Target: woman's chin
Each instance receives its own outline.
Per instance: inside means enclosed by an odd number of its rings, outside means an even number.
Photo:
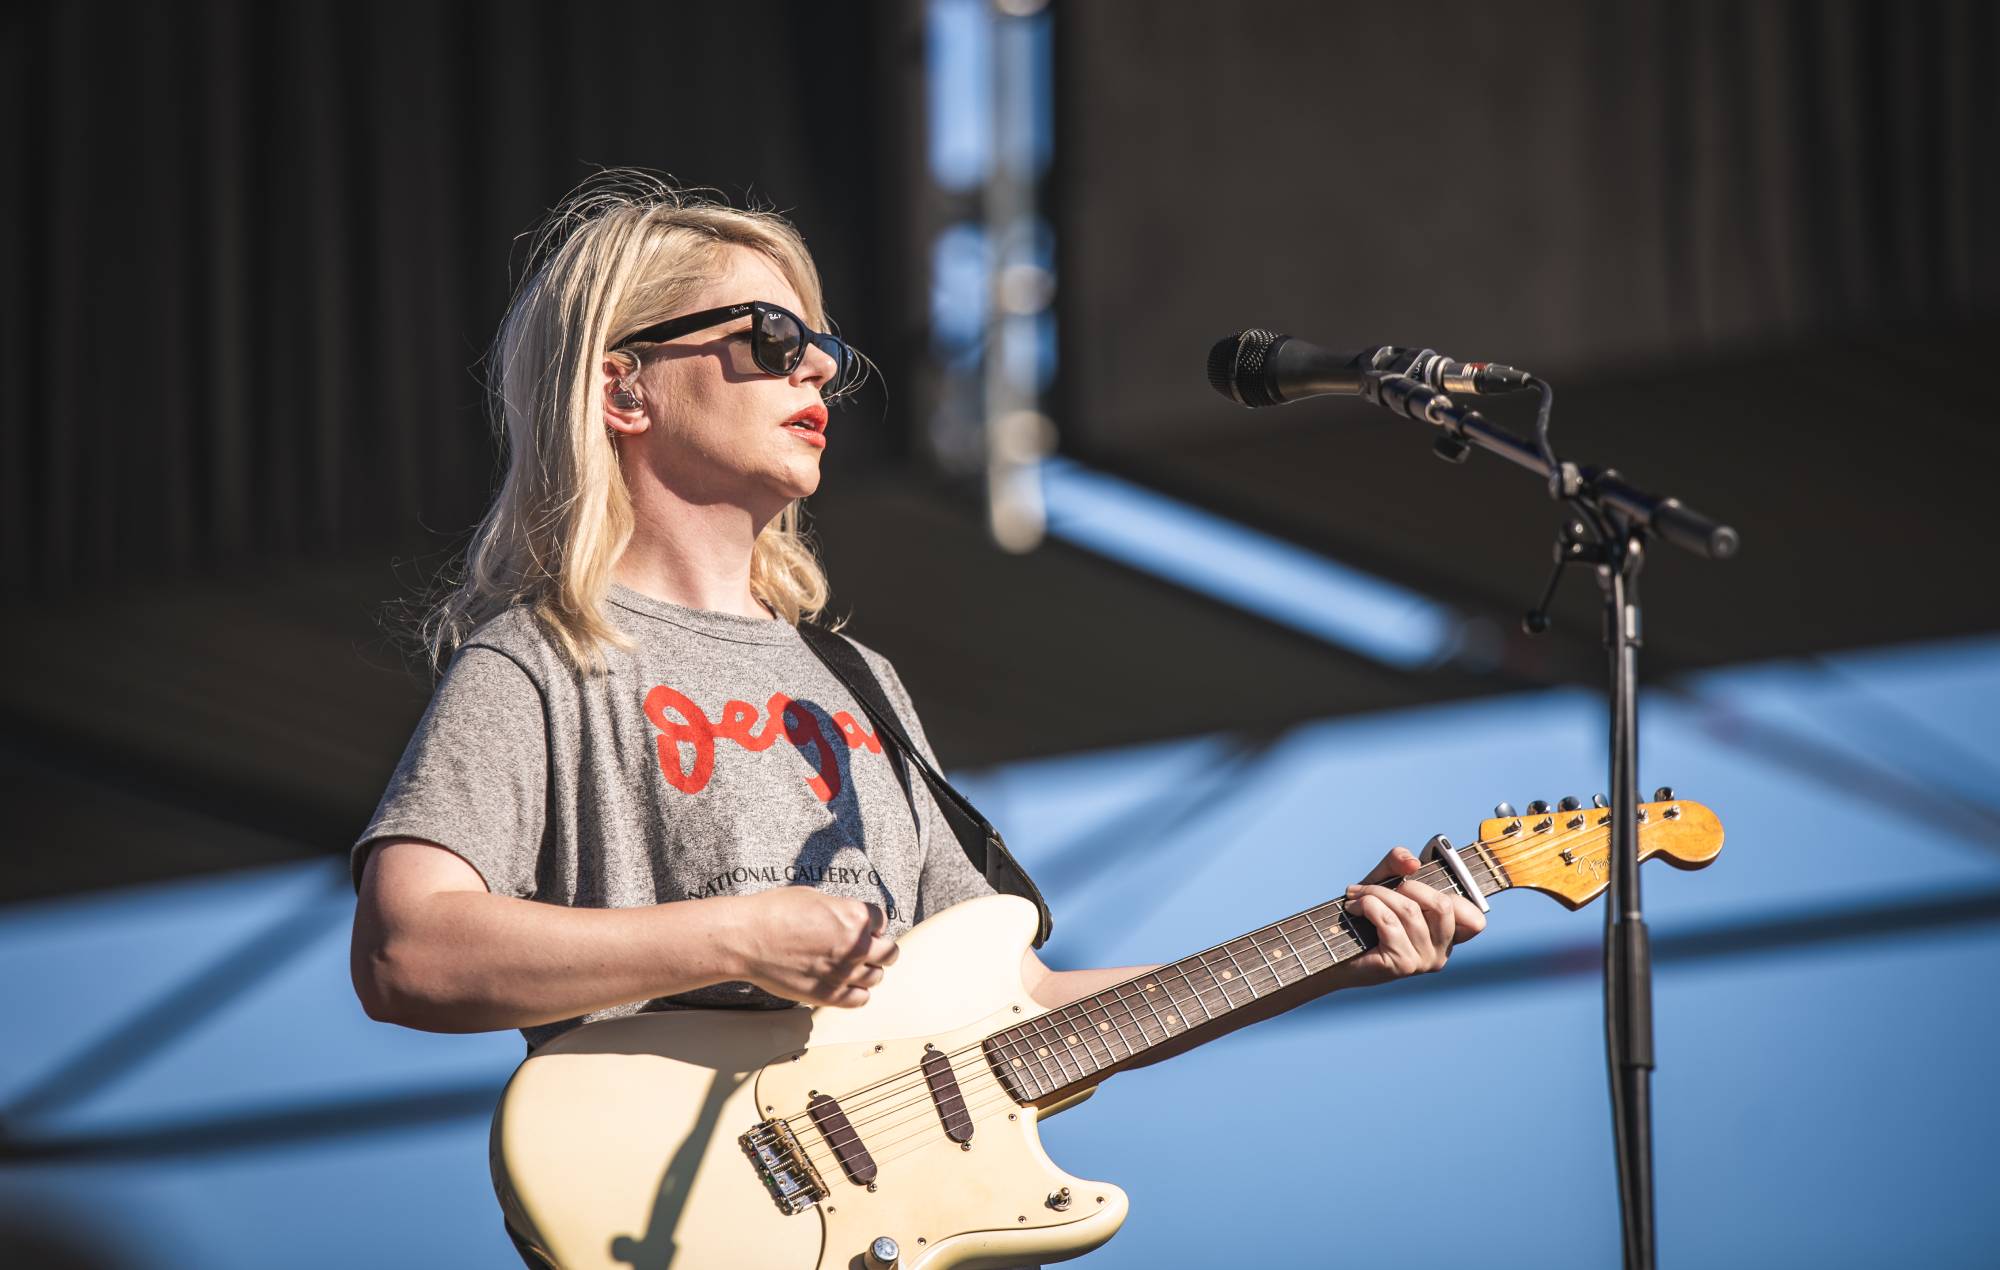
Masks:
[[[788,463],[787,473],[788,479],[783,483],[788,487],[787,502],[810,496],[816,492],[821,482],[821,471],[818,457],[816,453],[809,458]]]

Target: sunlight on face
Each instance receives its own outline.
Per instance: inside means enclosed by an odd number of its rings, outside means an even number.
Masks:
[[[747,315],[710,329],[691,333],[652,348],[638,380],[650,424],[646,432],[620,444],[628,480],[648,480],[699,506],[726,502],[743,508],[763,524],[788,504],[817,490],[823,445],[784,423],[821,401],[821,393],[837,370],[831,358],[811,346],[789,377],[764,373],[753,361],[749,332],[752,319]],[[723,273],[685,307],[689,313],[758,299],[803,315],[805,305],[776,263],[754,249],[732,244],[723,249]]]

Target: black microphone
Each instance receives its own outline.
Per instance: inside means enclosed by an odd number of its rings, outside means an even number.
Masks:
[[[1252,328],[1217,341],[1208,357],[1208,379],[1217,392],[1243,406],[1255,408],[1283,404],[1317,395],[1360,395],[1367,374],[1404,374],[1438,391],[1475,395],[1517,391],[1531,386],[1532,376],[1516,368],[1484,362],[1464,363],[1446,358],[1432,350],[1377,346],[1350,352],[1332,352],[1292,337]]]

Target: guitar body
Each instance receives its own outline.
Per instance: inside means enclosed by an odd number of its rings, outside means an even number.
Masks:
[[[1034,907],[1014,897],[991,896],[956,905],[905,934],[896,966],[862,1008],[650,1013],[586,1025],[556,1038],[522,1063],[502,1096],[490,1137],[494,1183],[510,1225],[564,1269],[730,1266],[750,1270],[862,1270],[865,1250],[881,1235],[895,1239],[907,1270],[1012,1266],[1074,1257],[1101,1245],[1120,1228],[1128,1208],[1122,1190],[1065,1174],[1041,1148],[1036,1120],[1078,1100],[1040,1108],[1020,1105],[1003,1090],[978,1050],[982,1037],[1045,1013],[1024,988],[1019,968],[1037,925]],[[741,1137],[774,1117],[796,1126],[825,1184],[824,1199],[790,1214],[765,1181]],[[952,1138],[920,1070],[928,1044],[951,1056],[973,1130],[964,1144]],[[815,1125],[807,1105],[821,1092],[840,1099],[873,1166],[872,1187],[850,1176],[830,1143],[843,1135]]]
[[[645,1013],[577,1028],[542,1047],[516,1070],[497,1109],[490,1142],[495,1186],[510,1226],[564,1270],[722,1266],[745,1270],[882,1270],[887,1257],[901,1270],[1019,1266],[1074,1257],[1102,1245],[1122,1226],[1129,1203],[1121,1189],[1067,1175],[1042,1151],[1036,1121],[1094,1093],[1097,1084],[1158,1047],[1226,1034],[1230,1015],[1372,948],[1373,926],[1347,916],[1344,896],[1047,1011],[1030,998],[1020,971],[1038,922],[1035,907],[1018,897],[990,896],[959,904],[910,930],[893,969],[861,1008]],[[1403,878],[1478,901],[1513,887],[1537,890],[1578,909],[1606,889],[1612,812],[1567,798],[1559,808],[1540,801],[1482,822],[1477,840],[1462,851],[1434,838],[1425,863]],[[1712,810],[1662,790],[1638,810],[1638,856],[1701,869],[1717,857],[1724,835]]]

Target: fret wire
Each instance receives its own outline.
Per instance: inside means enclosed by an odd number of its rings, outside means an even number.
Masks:
[[[1205,1022],[1213,1019],[1213,1015],[1201,999],[1201,989],[1197,987],[1187,969],[1185,969],[1187,958],[1171,964],[1183,980],[1197,1004],[1203,1009]],[[1184,1001],[1177,1001],[1182,1019],[1188,1026],[1192,1026],[1192,1021],[1188,1019]]]
[[[1106,991],[1116,994],[1110,999],[1125,1006],[1128,1014],[1138,1028],[1146,1047],[1162,1043],[1175,1034],[1152,1001],[1150,993],[1144,992],[1146,979],[1152,979],[1157,987],[1158,974],[1154,974],[1133,982],[1134,991],[1128,996],[1124,990],[1126,985],[1117,985]],[[1055,1073],[1049,1070],[1048,1061],[1039,1055],[1039,1047],[1030,1045],[1035,1052],[1028,1056],[1027,1061],[1041,1068],[1044,1079],[1055,1082],[1035,1092],[1046,1093],[1083,1078],[1089,1074],[1079,1069],[1077,1077],[1071,1078],[1066,1074],[1058,1061]],[[1130,1007],[1133,1001],[1144,1001],[1163,1029],[1157,1041],[1151,1039],[1143,1024],[1143,1017]],[[1045,1034],[1044,1038],[1055,1043],[1045,1047],[1059,1052],[1062,1048],[1059,1035],[1048,1034],[1048,1027],[1045,1022],[1051,1015],[1044,1015],[1028,1024],[1019,1025],[1016,1032],[1033,1026],[1038,1031]],[[1285,986],[1285,982],[1274,966],[1267,965],[1258,972],[1270,974],[1275,986]],[[1114,1026],[1118,1027],[1120,1038],[1129,1048],[1128,1058],[1138,1053],[1113,1016]],[[1253,999],[1260,999],[1262,994],[1247,973],[1241,977],[1253,995]],[[1367,945],[1354,936],[1349,936],[1357,946],[1341,955],[1350,957],[1355,952],[1366,950]],[[1226,988],[1218,984],[1210,990],[1222,993],[1227,1000]],[[1206,1009],[1206,1002],[1200,999],[1203,990],[1196,988],[1197,1001]],[[1225,953],[1235,960],[1234,953],[1226,948]],[[1108,1017],[1111,1013],[1108,1005],[1103,1007]],[[1253,946],[1264,946],[1253,939]],[[1096,999],[1103,1000],[1103,994],[1097,994]]]
[[[1494,891],[1487,893],[1492,895],[1502,888],[1502,871],[1493,855],[1484,842],[1476,840],[1472,845],[1479,857],[1483,861],[1494,884]]]
[[[1230,981],[1221,979],[1206,959],[1207,951],[1219,951],[1230,961],[1235,980],[1246,988],[1252,1000],[1260,999],[1266,992],[1251,976],[1261,973],[1269,974],[1274,988],[1287,987],[1369,948],[1348,912],[1344,900],[1338,900],[1278,922],[1161,968],[1180,977],[1208,1022],[1217,1016],[1206,997],[1211,992],[1222,995],[1224,1011],[1240,1008],[1227,989]],[[1146,990],[1146,980],[1138,980],[1129,996],[1120,985],[1089,998],[1113,1025],[1130,1058],[1140,1049],[1164,1042],[1177,1033]],[[1077,1060],[1072,1048],[1062,1041],[1059,1023],[1075,1036],[1074,1019],[1061,1013],[1079,1004],[1071,1004],[1038,1019],[1036,1033],[1049,1044],[1035,1047],[1034,1064],[1042,1068],[1044,1077],[1068,1084],[1089,1074]],[[1298,949],[1285,924],[1294,919],[1308,920],[1329,959],[1327,966],[1315,968]],[[1449,880],[1452,893],[1464,895],[1454,874],[1440,861],[1432,861],[1409,877],[1442,890],[1440,880]],[[1185,999],[1176,995],[1168,976],[1156,970],[1147,976],[1156,991],[1165,991],[1183,1030],[1192,1025],[1185,1010]],[[1317,913],[1330,907],[1353,948],[1337,949],[1328,940]],[[1281,941],[1301,972],[1298,979],[1287,979],[1281,960],[1272,958],[1267,951]],[[1258,952],[1261,964],[1252,971],[1244,971],[1235,946],[1246,941]],[[1123,1007],[1126,1017],[1138,1028],[1143,1044],[1135,1047],[1110,1005],[1113,1001]],[[1143,1001],[1162,1030],[1157,1041],[1152,1038],[1142,1015],[1132,1008],[1132,1001]],[[1208,987],[1203,988],[1194,978],[1185,964],[1191,960],[1208,974]],[[1039,1052],[1042,1048],[1053,1050],[1054,1070]],[[1099,1032],[1098,1045],[1117,1062],[1115,1055]],[[1085,1044],[1083,1055],[1093,1063],[1097,1061]],[[1268,932],[1277,935],[1277,942],[1258,938]],[[1082,1011],[1085,1022],[1090,1020],[1089,1006]],[[1483,853],[1483,844],[1471,844]],[[1085,1035],[1096,1029],[1084,1027]]]
[[[1104,1035],[1096,1027],[1096,1020],[1090,1017],[1090,996],[1070,1003],[1070,1007],[1078,1013],[1078,1031],[1084,1040],[1084,1058],[1088,1058],[1099,1072],[1118,1061],[1118,1057],[1104,1041]],[[1105,1051],[1102,1060],[1090,1051],[1091,1040],[1098,1042],[1098,1048]]]
[[[1457,884],[1457,880],[1448,867],[1437,862],[1420,871],[1412,877],[1450,896],[1464,897],[1464,889]],[[1435,870],[1431,877],[1424,876]]]
[[[1010,1055],[1010,1060],[1018,1064],[1013,1070],[1017,1073],[1020,1086],[1023,1092],[1032,1097],[1038,1092],[1037,1078],[1034,1070],[1038,1063],[1033,1047],[1027,1044],[1025,1027],[1017,1026],[1009,1030],[1014,1039],[1008,1043],[1015,1052]]]
[[[1311,933],[1321,946],[1316,950],[1310,942],[1304,943],[1305,951],[1300,954],[1302,964],[1308,966],[1310,974],[1315,974],[1332,966],[1334,962],[1322,936],[1317,923],[1310,913],[1301,915],[1300,919],[1304,924],[1304,933]],[[1323,962],[1316,962],[1321,955],[1327,959]]]
[[[1022,1046],[1017,1029],[1009,1029],[1010,1039],[1002,1043],[1002,1049],[1008,1062],[1009,1074],[1015,1088],[1026,1094],[1032,1094],[1030,1083],[1032,1072],[1028,1065],[1033,1055],[1022,1053]]]
[[[1231,973],[1228,978],[1222,977],[1213,967],[1209,967],[1211,979],[1223,996],[1226,1010],[1233,1010],[1239,1007],[1229,994],[1228,987],[1229,983],[1240,977],[1240,973]],[[1202,957],[1206,966],[1206,953],[1196,954]],[[1251,993],[1251,1001],[1255,1000],[1255,994]]]
[[[1340,905],[1338,916],[1347,935],[1363,948],[1368,947],[1367,940],[1362,937],[1359,928],[1356,924],[1357,918],[1349,914],[1347,904],[1343,901]]]
[[[1284,922],[1292,919],[1286,918],[1275,924],[1274,928],[1284,942],[1294,964],[1298,966],[1301,980],[1310,973],[1284,928]],[[1290,983],[1284,983],[1282,974],[1280,979],[1283,986],[1290,986]]]
[[[1070,1083],[1072,1079],[1058,1035],[1049,1022],[1049,1015],[1045,1013],[1035,1020],[1040,1045],[1037,1051],[1048,1050],[1047,1058],[1054,1065],[1056,1082],[1051,1088],[1057,1088]]]
[[[1489,895],[1497,892],[1501,887],[1497,867],[1490,854],[1482,847],[1473,854],[1473,861],[1484,872],[1485,880],[1481,885],[1482,895]]]
[[[1207,963],[1205,951],[1195,954],[1201,968],[1207,976],[1211,986],[1222,992],[1224,998],[1223,1009],[1225,1013],[1234,1008],[1230,1003],[1224,982],[1217,977],[1213,968]],[[1210,1021],[1216,1016],[1209,1009],[1204,1000],[1201,1005]]]
[[[1262,953],[1267,945],[1258,935],[1275,931],[1309,977],[1369,948],[1347,912],[1344,898],[1322,905],[1294,917],[1313,922],[1315,934],[1330,958],[1328,965],[1314,970],[1298,950],[1284,926],[1292,917],[1194,955],[1194,960],[1209,973],[1209,986],[1203,989],[1180,963],[1172,967],[1182,978],[1209,1020],[1216,1016],[1206,998],[1210,991],[1221,995],[1225,1011],[1241,1007],[1229,992],[1228,980],[1221,979],[1206,959],[1207,951],[1219,951],[1226,957],[1235,973],[1232,980],[1242,983],[1253,1001],[1265,994],[1253,972],[1244,970],[1236,947],[1247,941],[1264,959],[1256,971],[1270,974],[1274,987],[1288,986],[1281,969]],[[1134,980],[1135,990],[1128,991],[1122,984],[1089,997],[1082,1011],[1087,1023],[1093,1004],[1116,1029],[1130,1059],[1141,1049],[1164,1041],[1176,1033],[1165,1021],[1141,980]],[[1091,1074],[1065,1049],[1058,1034],[1052,1033],[1049,1014],[1039,1017],[1032,1032],[1053,1044],[1045,1047],[1031,1044],[1029,1025],[1020,1025],[1006,1033],[1016,1039],[1001,1040],[995,1048],[997,1055],[1008,1060],[1021,1059],[1024,1065],[1017,1069],[1003,1063],[1008,1070],[1028,1073],[1030,1061],[1045,1081],[1058,1081],[1051,1089],[1071,1081],[1064,1060],[1077,1070],[1076,1080]],[[1344,930],[1343,938],[1353,947],[1337,948],[1327,940],[1319,913],[1330,908]],[[1144,1024],[1144,1018],[1130,1004],[1142,999],[1162,1029],[1158,1042],[1152,1039]],[[1435,860],[1412,876],[1433,886],[1437,877],[1451,877],[1450,870]],[[1112,1006],[1117,1005],[1140,1032],[1142,1044],[1135,1046]],[[1038,1052],[1042,1047],[1057,1050],[1055,1068]],[[1116,1058],[1102,1031],[1098,1036],[1099,1047]],[[1168,987],[1169,1000],[1175,1000],[1185,1020],[1184,1006]],[[1498,889],[1504,889],[1490,865],[1486,866]],[[1161,987],[1161,977],[1156,971],[1150,976],[1156,988]],[[1469,844],[1485,855],[1484,843]],[[1083,1057],[1096,1061],[1086,1044]],[[1080,1003],[1071,1003],[1062,1010],[1073,1010]],[[1037,1051],[1031,1056],[1025,1052],[1029,1048]]]
[[[1028,1042],[1032,1052],[1030,1056],[1032,1061],[1042,1068],[1042,1076],[1045,1081],[1052,1081],[1041,1092],[1045,1093],[1058,1087],[1064,1082],[1058,1078],[1060,1072],[1050,1072],[1046,1045],[1036,1043],[1040,1029],[1039,1018],[1021,1026],[1028,1030]]]
[[[1315,936],[1326,950],[1329,960],[1329,968],[1340,963],[1342,956],[1334,950],[1331,944],[1327,939],[1324,924],[1325,919],[1317,916],[1313,916],[1312,925]],[[1309,915],[1315,915],[1331,905],[1323,905],[1310,911]]]
[[[1078,1068],[1077,1078],[1095,1070],[1095,1060],[1086,1052],[1079,1058],[1074,1045],[1066,1038],[1079,1036],[1074,1020],[1072,1001],[1043,1016],[1050,1021],[1054,1034],[1054,1041],[1062,1047],[1062,1051],[1072,1066]]]
[[[1152,994],[1143,981],[1141,985],[1141,998],[1147,1005],[1162,1028],[1161,1042],[1171,1035],[1171,1030],[1165,1022],[1165,1018],[1158,1010],[1151,998]],[[1153,986],[1157,987],[1157,972],[1147,977],[1153,982]]]
[[[1313,923],[1314,933],[1330,960],[1326,966],[1315,969],[1298,950],[1284,926],[1292,917],[1200,952],[1166,968],[1179,975],[1209,1021],[1217,1016],[1206,997],[1211,992],[1221,995],[1224,1012],[1242,1007],[1229,992],[1229,982],[1240,982],[1254,1002],[1267,992],[1255,976],[1269,973],[1274,988],[1290,985],[1283,972],[1265,951],[1273,945],[1258,936],[1275,932],[1307,978],[1370,948],[1356,924],[1358,918],[1349,914],[1343,898],[1293,916]],[[1184,1004],[1158,970],[1128,985],[1116,985],[1086,999],[1083,1009],[1084,1022],[1090,1022],[1090,1009],[1096,1008],[1113,1026],[1129,1058],[1176,1035],[1145,988],[1149,979],[1156,991],[1164,988],[1187,1028]],[[1011,1030],[1020,1039],[1000,1042],[999,1051],[1006,1059],[1021,1058],[1039,1068],[1043,1079],[1059,1081],[1051,1089],[1071,1081],[1065,1061],[1077,1070],[1076,1080],[1088,1074],[1050,1028],[1050,1014],[1038,1018],[1031,1034],[1027,1023]],[[1455,875],[1440,861],[1432,861],[1410,877],[1437,888],[1441,879],[1450,879],[1452,892],[1464,895]],[[1475,863],[1485,871],[1495,890],[1506,889],[1497,864],[1483,842],[1467,844],[1475,851]],[[1352,947],[1338,947],[1328,940],[1320,911],[1329,910],[1342,929],[1342,939]],[[1210,950],[1222,953],[1234,973],[1230,979],[1222,979],[1205,957]],[[1132,1003],[1142,1000],[1162,1030],[1157,1040],[1152,1037],[1141,1014]],[[1260,964],[1252,970],[1244,970],[1238,948],[1245,943],[1258,952]],[[1208,973],[1208,988],[1200,987],[1184,964],[1191,960]],[[1117,1062],[1117,1057],[1105,1039],[1105,1033],[1098,1032],[1098,1045]],[[1127,1020],[1139,1031],[1140,1043],[1135,1045],[1124,1026]],[[1040,1048],[1055,1050],[1055,1067],[1039,1053]],[[1031,1044],[1032,1035],[1055,1043],[1045,1047]],[[1084,1045],[1084,1056],[1094,1063],[1096,1059]],[[1036,1050],[1032,1056],[1024,1055],[1024,1049]],[[1031,1070],[1025,1065],[1016,1071]],[[1070,1003],[1066,1011],[1080,1003]]]
[[[1273,927],[1261,928],[1250,936],[1253,946],[1257,951],[1260,963],[1260,969],[1272,975],[1277,987],[1281,988],[1285,986],[1284,978],[1269,950],[1273,945],[1260,937]]]
[[[1114,1052],[1104,1039],[1104,1034],[1098,1030],[1090,1014],[1093,997],[1085,997],[1080,1001],[1072,1004],[1081,1012],[1081,1029],[1087,1040],[1094,1039],[1104,1056],[1101,1062],[1093,1055],[1092,1062],[1098,1064],[1098,1070],[1102,1070],[1116,1064],[1118,1060]],[[1091,1054],[1087,1043],[1085,1049],[1086,1055]]]
[[[1118,1016],[1111,1008],[1111,1004],[1108,1002],[1101,1006],[1107,1018],[1112,1024],[1121,1042],[1127,1049],[1127,1058],[1134,1057],[1140,1048],[1134,1047],[1124,1031],[1124,1027]],[[1119,1005],[1121,1013],[1130,1013],[1123,1008],[1122,997],[1110,998]],[[1101,992],[1094,996],[1092,1000],[1105,1001],[1105,993]],[[1118,984],[1111,989],[1107,989],[1106,992],[1118,992]]]
[[[1059,1031],[1051,1021],[1051,1013],[1045,1013],[1037,1019],[1044,1036],[1046,1047],[1055,1055],[1058,1074],[1061,1078],[1061,1084],[1071,1083],[1073,1079],[1080,1079],[1083,1074],[1081,1068],[1067,1052],[1067,1047],[1062,1044]],[[1076,1069],[1073,1077],[1070,1068]]]
[[[1250,984],[1246,974],[1231,945],[1240,942],[1240,937],[1236,940],[1226,941],[1220,948],[1228,958],[1237,977],[1249,991],[1252,1003],[1261,997],[1254,986]]]

